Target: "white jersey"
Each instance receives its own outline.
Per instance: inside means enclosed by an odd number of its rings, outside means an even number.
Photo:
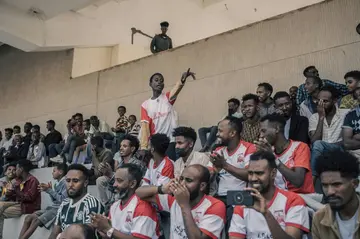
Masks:
[[[158,220],[155,208],[148,202],[144,201],[139,198],[134,194],[125,205],[121,205],[121,200],[117,201],[111,206],[109,214],[109,218],[111,222],[112,227],[121,232],[127,235],[131,235],[138,238],[157,239],[159,236]]]
[[[149,124],[150,132],[150,136],[157,133],[161,133],[166,134],[170,138],[171,142],[174,142],[174,137],[172,136],[173,130],[177,127],[178,123],[178,117],[177,113],[174,108],[173,105],[177,99],[170,100],[170,92],[162,93],[158,98],[154,99],[149,99],[143,102],[141,106],[141,122],[145,122]]]
[[[304,200],[297,194],[277,188],[271,202],[267,207],[284,231],[287,225],[288,226],[296,227],[304,232],[303,238],[307,238],[306,234],[309,233],[309,214]],[[273,238],[270,231],[265,218],[262,214],[253,209],[240,206],[236,206],[233,214],[229,231],[229,236],[237,238],[249,238],[256,239]]]
[[[244,141],[240,141],[239,145],[235,152],[230,155],[226,147],[219,147],[214,151],[218,154],[223,155],[226,160],[226,162],[237,168],[245,168],[249,161],[250,155],[256,151],[256,149],[254,145],[250,143]],[[219,177],[220,177],[217,195],[222,196],[227,195],[227,190],[243,190],[246,186],[246,182],[243,181],[230,174],[230,173],[223,169],[219,173]],[[212,162],[209,162],[208,166],[211,171],[213,167]]]
[[[207,195],[204,195],[200,202],[191,210],[192,215],[195,223],[200,230],[211,238],[214,239],[220,238],[220,235],[224,227],[226,214],[226,209],[224,203],[219,200]],[[160,211],[166,211],[170,213],[170,218],[171,222],[170,229],[170,239],[187,239],[188,237],[186,233],[184,222],[181,209],[175,198],[169,195],[157,195],[157,204]]]
[[[161,162],[159,165],[155,165],[155,163],[153,159],[150,160],[147,170],[143,179],[143,186],[146,185],[158,186],[167,184],[173,177],[174,179],[174,165],[173,161],[166,156]]]

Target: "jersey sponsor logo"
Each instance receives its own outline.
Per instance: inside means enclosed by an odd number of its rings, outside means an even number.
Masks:
[[[200,223],[200,217],[202,213],[203,212],[196,212],[196,214],[194,218],[195,223],[198,224]]]
[[[175,226],[174,231],[175,234],[180,238],[184,239],[188,239],[186,232],[184,227],[177,225],[179,226]]]
[[[257,232],[257,237],[255,238],[260,239],[271,239],[273,238],[271,234],[272,233],[264,232],[259,232],[258,234]]]
[[[238,158],[237,161],[237,163],[243,163],[244,162],[244,158],[242,153]]]
[[[163,117],[165,117],[171,112],[169,111],[167,112],[162,112],[164,113],[160,112],[156,112],[153,118],[153,120]]]
[[[285,215],[283,211],[284,210],[277,210],[275,211],[274,211],[273,215],[276,220],[279,224],[280,225],[284,225],[285,223]]]
[[[83,212],[79,212],[77,215],[77,219],[78,221],[82,221],[83,219]]]
[[[125,222],[127,223],[131,223],[132,221],[132,216],[131,218],[132,212],[133,211],[127,211],[127,216]]]

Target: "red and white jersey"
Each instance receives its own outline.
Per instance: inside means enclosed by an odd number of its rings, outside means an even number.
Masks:
[[[164,185],[169,182],[173,177],[174,179],[174,165],[173,161],[166,156],[161,162],[159,165],[156,165],[153,159],[150,160],[147,170],[143,179],[143,184],[141,185],[148,185],[157,186]]]
[[[134,237],[145,239],[157,239],[159,236],[159,227],[157,214],[155,208],[148,202],[142,200],[135,195],[133,195],[128,201],[125,205],[121,205],[121,200],[117,201],[111,206],[109,214],[109,218],[111,222],[112,227],[121,232],[128,235],[132,235]]]
[[[191,212],[195,223],[200,230],[205,234],[213,239],[221,238],[220,236],[225,224],[226,212],[226,208],[223,202],[208,195],[204,195],[200,202],[196,206],[192,208]],[[181,209],[178,203],[176,202],[175,197],[168,195],[157,195],[157,204],[160,211],[166,211],[170,213],[170,218],[171,222],[170,229],[170,239],[188,239],[186,232]]]
[[[305,168],[306,170],[305,178],[302,187],[298,188],[294,186],[287,180],[283,177],[279,170],[277,170],[277,175],[275,181],[276,186],[282,189],[288,190],[293,192],[306,194],[315,192],[312,178],[312,174],[310,164],[310,150],[307,144],[298,141],[294,141],[290,140],[290,143],[288,147],[282,154],[278,155],[275,154],[278,159],[286,166],[291,169],[298,167]]]
[[[272,214],[284,231],[287,226],[296,227],[304,232],[303,238],[307,238],[306,234],[309,233],[309,217],[308,210],[304,201],[300,196],[295,193],[283,190],[277,188],[273,197],[267,208]],[[235,206],[233,215],[231,221],[231,225],[229,231],[229,236],[237,238],[249,238],[254,239],[273,238],[267,223],[263,215],[254,209],[241,206]]]
[[[177,99],[170,100],[170,92],[163,93],[156,99],[149,99],[143,102],[141,106],[141,122],[148,122],[150,130],[150,136],[157,133],[161,133],[165,134],[170,138],[171,142],[175,141],[173,135],[172,137],[173,129],[177,128],[178,122],[178,117],[177,113],[174,109],[173,105]]]
[[[256,147],[252,144],[244,141],[240,141],[237,149],[231,154],[228,152],[227,147],[219,147],[214,151],[218,154],[223,155],[227,162],[235,167],[240,168],[246,168],[250,159],[250,155],[256,151]],[[235,177],[223,169],[219,173],[220,181],[219,179],[218,190],[217,195],[222,196],[226,195],[228,190],[243,190],[246,186],[246,182],[243,181]],[[208,167],[211,171],[213,168],[212,162],[209,162]]]

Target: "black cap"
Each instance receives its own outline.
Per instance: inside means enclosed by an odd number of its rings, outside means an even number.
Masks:
[[[162,22],[160,24],[161,27],[169,27],[169,23],[166,21]]]

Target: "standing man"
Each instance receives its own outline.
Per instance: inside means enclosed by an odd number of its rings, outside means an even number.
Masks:
[[[158,238],[159,233],[158,228],[158,219],[155,208],[148,202],[141,200],[135,193],[136,189],[140,186],[142,178],[142,173],[141,168],[133,164],[125,164],[116,170],[114,187],[118,195],[119,200],[118,200],[110,207],[109,218],[99,214],[95,214],[91,216],[93,227],[97,229],[104,237],[106,234],[106,238],[121,239],[129,238],[134,239],[147,239]]]
[[[360,216],[360,199],[355,190],[359,184],[358,175],[359,177],[359,169],[358,160],[350,154],[342,151],[337,150],[330,153],[326,153],[319,158],[316,167],[317,172],[319,175],[325,197],[325,199],[328,203],[325,207],[317,212],[313,218],[312,229],[312,235],[313,239],[336,239],[341,238],[345,239],[360,238],[360,230],[359,226]]]
[[[273,92],[273,88],[271,84],[265,82],[259,84],[256,92],[260,102],[259,105],[259,113],[261,117],[265,116],[266,115],[271,114],[275,112],[275,108],[273,98],[272,100],[271,96]]]
[[[154,38],[153,38],[151,42],[150,49],[153,54],[173,48],[172,39],[166,34],[168,30],[169,25],[170,24],[166,21],[160,23],[161,29],[161,34],[156,34]]]
[[[45,137],[44,141],[43,143],[45,144],[47,155],[49,155],[49,146],[52,144],[57,145],[55,144],[59,144],[62,140],[62,136],[60,132],[55,129],[55,121],[53,120],[48,120],[46,123],[46,127],[49,132]]]
[[[165,211],[170,213],[171,224],[170,229],[170,235],[172,239],[182,239],[186,238],[193,239],[215,239],[219,238],[224,227],[225,221],[225,207],[222,202],[210,196],[206,195],[210,178],[210,173],[206,167],[199,165],[191,165],[184,170],[179,180],[173,180],[165,185],[155,186],[141,187],[137,189],[136,194],[142,199],[157,204],[160,210]]]
[[[174,139],[172,135],[173,130],[177,127],[178,116],[173,106],[178,96],[185,84],[188,77],[190,76],[195,80],[195,74],[189,71],[182,74],[180,81],[178,82],[170,92],[164,93],[162,92],[164,88],[164,78],[162,74],[156,73],[150,77],[150,81],[149,84],[153,92],[153,96],[149,99],[143,102],[141,106],[141,128],[139,137],[140,139],[140,148],[143,150],[148,149],[148,144],[150,136],[159,133],[166,134],[171,139],[167,154],[172,160],[176,159]]]
[[[101,214],[104,212],[104,208],[98,199],[87,193],[87,188],[89,180],[89,174],[88,170],[84,165],[78,164],[73,164],[68,168],[68,172],[66,176],[66,186],[67,190],[68,198],[63,201],[60,206],[57,215],[53,229],[49,239],[56,239],[58,235],[66,229],[69,225],[74,224],[90,224],[91,222],[90,214],[93,213]]]
[[[319,77],[315,76],[311,76],[306,79],[305,84],[305,88],[309,96],[300,104],[299,109],[299,115],[307,117],[309,120],[311,116],[317,112],[318,96],[320,90],[323,86],[323,82],[322,81]]]

